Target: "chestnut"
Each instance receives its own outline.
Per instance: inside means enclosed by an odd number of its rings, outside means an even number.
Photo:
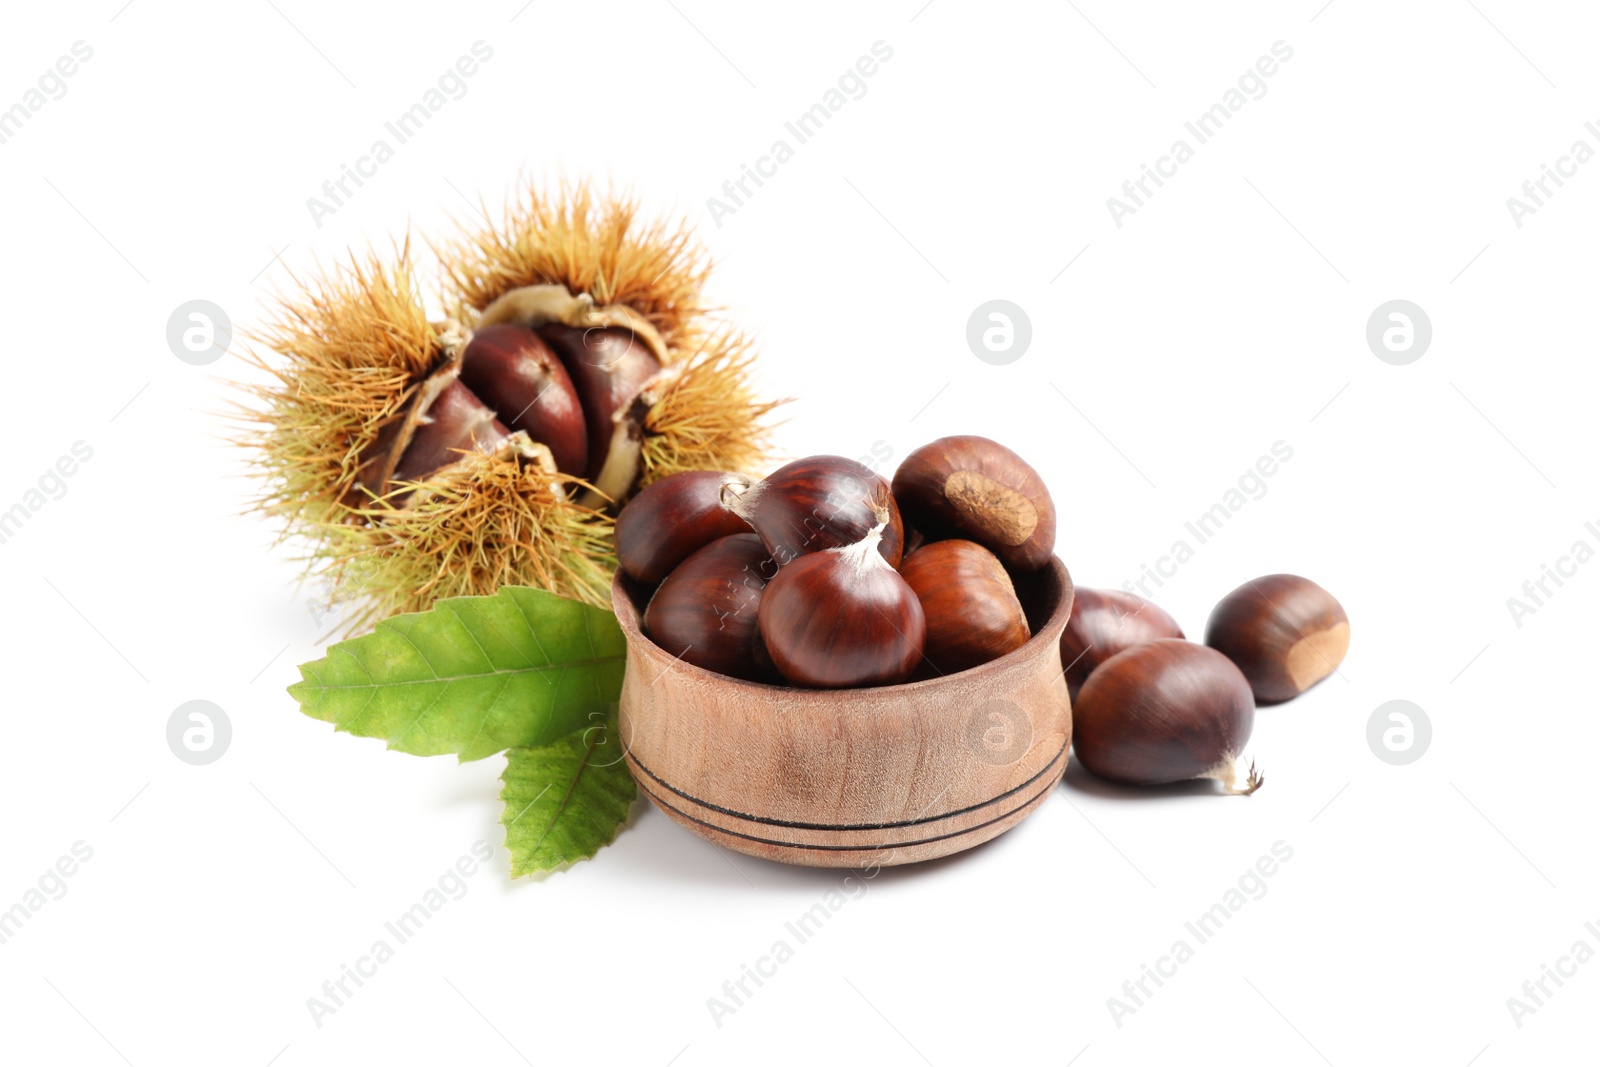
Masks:
[[[1025,644],[1032,634],[1009,574],[992,553],[975,542],[957,539],[928,544],[904,559],[899,573],[919,599],[927,623],[923,655],[937,673],[955,673],[995,659]]]
[[[759,628],[775,666],[791,685],[814,688],[850,688],[895,684],[908,678],[921,659],[926,630],[925,612],[912,589],[880,552],[880,543],[888,522],[881,522],[854,544],[807,553],[780,567],[760,599]]]
[[[510,431],[478,397],[458,380],[450,380],[432,399],[416,422],[414,432],[394,468],[390,480],[397,482],[419,481],[435,471],[460,460],[465,453],[475,450],[493,454],[510,435]]]
[[[1335,671],[1348,651],[1350,636],[1348,617],[1339,602],[1325,589],[1306,578],[1290,574],[1274,574],[1248,581],[1219,601],[1208,619],[1205,643],[1233,660],[1249,681],[1257,702],[1278,703],[1291,699]]]
[[[581,404],[587,431],[588,464],[579,474],[612,500],[624,499],[638,474],[641,428],[632,411],[646,385],[661,371],[661,363],[646,340],[625,327],[583,328],[548,322],[537,329],[540,336],[556,351],[567,369]]]
[[[1249,683],[1232,661],[1212,648],[1178,639],[1162,639],[1128,648],[1103,662],[1084,683],[1073,711],[1073,747],[1082,766],[1101,778],[1130,785],[1157,785],[1197,778],[1217,778],[1229,793],[1249,795],[1265,781],[1251,768],[1244,786],[1237,785],[1236,760],[1251,734],[1255,707]]]
[[[1113,589],[1077,588],[1071,614],[1061,640],[1061,657],[1071,699],[1076,701],[1081,687],[1097,666],[1123,650],[1150,641],[1165,638],[1183,639],[1185,635],[1172,616],[1155,604],[1135,594]]]
[[[630,577],[648,584],[658,583],[693,552],[719,538],[751,531],[744,521],[721,504],[721,489],[732,476],[716,471],[688,471],[669,476],[643,489],[623,509],[616,519],[614,538],[619,565]]]
[[[1056,530],[1056,511],[1049,493],[1036,471],[1010,449],[980,436],[951,436],[927,444],[908,455],[893,478],[893,492],[908,521],[932,540],[955,537],[973,540],[995,553],[1005,565],[1019,571],[1032,571],[1047,564],[1053,554]]]
[[[505,323],[480,327],[462,352],[460,381],[470,389],[512,429],[525,431],[531,439],[549,447],[558,471],[579,476],[587,474],[589,452],[584,414],[571,378],[559,359],[533,330],[521,325]]]
[[[693,552],[666,577],[649,601],[642,620],[645,632],[660,648],[696,666],[725,675],[757,681],[771,680],[764,649],[756,649],[760,639],[757,624],[768,576],[775,569],[759,538],[750,532],[719,538]]]
[[[877,548],[891,566],[898,566],[903,556],[904,534],[900,513],[887,481],[859,462],[839,456],[823,455],[792,461],[759,482],[730,484],[722,494],[726,506],[756,530],[781,568],[803,554],[856,544],[879,522],[878,513],[886,509],[888,518]]]

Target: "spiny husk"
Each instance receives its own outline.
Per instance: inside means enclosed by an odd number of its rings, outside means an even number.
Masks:
[[[753,342],[735,330],[716,324],[714,310],[701,297],[710,262],[685,222],[642,221],[637,199],[614,191],[600,193],[588,182],[565,183],[548,197],[530,184],[503,208],[498,223],[488,224],[489,213],[463,224],[455,238],[434,245],[451,286],[445,300],[465,322],[510,290],[530,285],[556,284],[591,296],[596,304],[624,304],[647,318],[670,348],[663,363],[679,371],[645,419],[641,487],[675,472],[705,469],[760,470],[770,450],[770,414],[777,404],[759,400],[751,380],[754,357]]]
[[[346,623],[352,629],[364,628],[394,613],[424,610],[439,598],[491,594],[506,584],[545,588],[596,606],[608,607],[611,575],[615,568],[609,516],[574,505],[564,490],[582,483],[551,472],[554,464],[519,462],[515,451],[506,448],[492,455],[472,452],[420,483],[399,483],[391,496],[414,493],[403,508],[382,501],[351,510],[351,520],[326,530],[327,554],[343,571],[345,595],[359,598],[363,608]]]
[[[682,471],[717,469],[734,472],[761,472],[770,452],[771,414],[781,403],[759,400],[750,380],[755,354],[752,341],[733,329],[722,329],[701,339],[682,356],[680,373],[646,416],[641,486]]]
[[[702,289],[710,268],[709,260],[685,222],[641,221],[638,199],[612,191],[599,194],[589,182],[563,183],[548,197],[528,182],[519,196],[509,199],[497,224],[464,223],[456,237],[435,245],[455,302],[454,313],[465,320],[509,290],[529,285],[561,284],[574,294],[588,293],[597,305],[624,304],[646,317],[672,349],[682,348],[682,333],[710,310],[702,301]]]
[[[257,503],[261,511],[284,522],[288,530],[345,522],[343,502],[355,488],[361,451],[377,437],[380,427],[398,416],[440,356],[438,337],[417,295],[408,242],[397,249],[395,262],[389,265],[370,252],[316,280],[297,283],[299,298],[279,300],[275,322],[253,335],[244,359],[270,377],[266,382],[244,386],[253,401],[240,414],[250,428],[243,436],[265,488]],[[254,345],[274,351],[281,359],[267,359]]]
[[[572,502],[585,483],[554,472],[547,453],[530,464],[527,440],[493,455],[470,453],[419,483],[392,485],[381,498],[358,487],[359,459],[385,424],[403,418],[421,383],[448,358],[443,338],[460,327],[430,322],[417,289],[408,241],[388,264],[373,253],[298,286],[299,294],[280,300],[274,322],[251,339],[277,357],[249,353],[247,359],[270,376],[265,384],[247,387],[245,442],[265,486],[257,506],[310,544],[306,571],[331,581],[330,601],[358,603],[338,629],[355,632],[395,612],[424,610],[441,597],[490,594],[505,584],[531,585],[606,607],[614,561],[610,516]],[[714,324],[700,294],[709,263],[684,224],[640,221],[637,201],[579,183],[546,198],[530,187],[505,208],[500,226],[462,233],[437,248],[446,280],[445,305],[466,326],[501,294],[524,285],[559,284],[602,305],[622,304],[646,318],[669,346],[659,399],[645,415],[640,485],[686,469],[758,470],[766,460],[773,404],[758,400],[750,379],[754,354],[748,338]]]

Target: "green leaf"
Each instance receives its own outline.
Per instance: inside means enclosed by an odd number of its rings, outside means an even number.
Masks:
[[[385,739],[390,748],[417,755],[455,754],[463,761],[476,760],[507,749],[545,745],[609,714],[619,699],[624,669],[625,642],[612,613],[536,589],[506,586],[492,596],[443,599],[427,612],[395,616],[378,624],[373,633],[335,644],[324,659],[301,665],[302,680],[288,689],[306,714],[355,735]]]
[[[511,748],[502,778],[502,822],[506,829],[506,847],[510,851],[512,877],[547,872],[591,856],[613,840],[627,818],[637,791],[619,744],[615,715],[602,726],[600,718],[589,728],[539,748]]]

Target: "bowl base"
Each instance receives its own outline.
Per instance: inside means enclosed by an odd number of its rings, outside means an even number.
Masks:
[[[1043,803],[1062,778],[1067,761],[1067,745],[1062,738],[1058,753],[1039,773],[1005,794],[966,810],[880,827],[796,826],[731,811],[692,798],[662,782],[630,754],[627,763],[641,791],[655,807],[684,828],[728,849],[780,863],[825,868],[870,868],[908,864],[942,857],[985,843],[1012,828]]]

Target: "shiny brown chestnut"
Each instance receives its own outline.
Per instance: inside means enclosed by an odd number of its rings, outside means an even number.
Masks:
[[[573,382],[560,360],[533,330],[517,324],[498,324],[479,328],[462,352],[460,379],[513,430],[524,430],[532,440],[548,446],[558,470],[583,477],[587,472],[589,455],[585,419]]]
[[[1083,686],[1073,710],[1073,747],[1082,766],[1101,778],[1130,785],[1158,785],[1198,778],[1216,778],[1229,793],[1249,795],[1265,782],[1252,765],[1243,785],[1238,784],[1237,760],[1252,731],[1255,707],[1249,683],[1231,660],[1209,647],[1175,639],[1162,639],[1128,648],[1100,664]]]
[[[1070,696],[1075,701],[1082,686],[1098,666],[1125,649],[1154,640],[1166,638],[1184,639],[1185,635],[1172,616],[1155,604],[1135,594],[1113,589],[1078,588],[1072,613],[1061,640],[1061,655]]]
[[[639,492],[623,509],[616,519],[614,538],[619,565],[632,578],[650,585],[661,581],[691,553],[721,537],[752,532],[748,524],[721,504],[721,487],[735,477],[718,471],[692,471],[675,474],[656,482]]]
[[[878,549],[887,524],[882,522],[854,544],[807,553],[781,566],[760,600],[759,627],[767,650],[780,673],[792,685],[811,688],[852,688],[895,684],[907,679],[921,659],[926,630],[925,614],[916,594]]]
[[[1052,499],[1037,472],[1010,449],[980,436],[952,436],[934,441],[910,453],[893,477],[893,492],[908,521],[931,539],[958,537],[973,540],[994,552],[1009,568],[1029,572],[1047,564],[1055,550],[1056,512]]]
[[[417,421],[414,433],[392,472],[391,481],[416,481],[441,468],[459,461],[466,452],[475,451],[492,454],[509,437],[510,431],[478,397],[457,379],[444,386]]]
[[[1220,600],[1208,620],[1205,642],[1231,659],[1249,680],[1257,702],[1278,703],[1291,699],[1334,672],[1347,653],[1350,639],[1349,619],[1339,602],[1325,589],[1306,578],[1290,574],[1274,574],[1248,581]]]
[[[582,475],[612,500],[622,500],[632,488],[638,469],[641,437],[640,412],[633,411],[646,385],[661,371],[661,363],[646,341],[627,328],[615,327],[582,328],[547,322],[536,331],[558,353],[572,380],[583,411],[587,434],[588,463]]]
[[[900,569],[901,576],[917,596],[927,622],[923,656],[939,675],[962,671],[1002,656],[1026,643],[1032,634],[1009,574],[992,553],[975,542],[957,539],[928,544],[904,559]]]
[[[898,507],[887,481],[856,460],[824,454],[791,462],[757,483],[730,484],[722,494],[726,506],[755,529],[780,567],[804,554],[856,544],[879,522],[878,511],[887,509],[888,521],[877,546],[891,566],[898,566],[903,556],[904,532]]]
[[[756,681],[773,681],[764,649],[757,649],[759,612],[768,577],[775,570],[759,538],[750,532],[719,538],[693,552],[667,576],[650,600],[643,617],[644,632],[663,649],[689,663],[720,674]]]

